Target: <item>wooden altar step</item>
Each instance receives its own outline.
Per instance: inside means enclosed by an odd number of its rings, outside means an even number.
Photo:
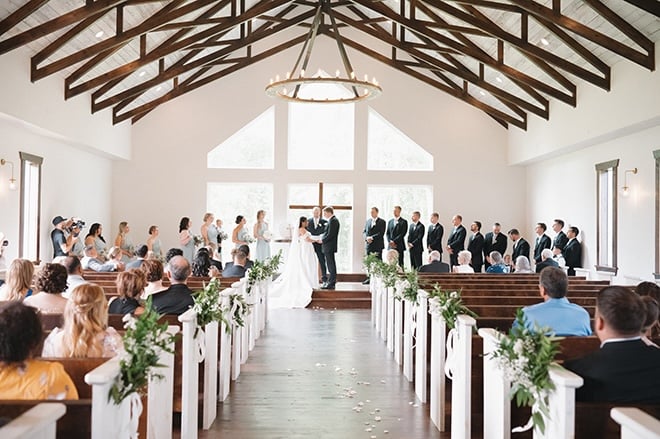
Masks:
[[[336,290],[323,290],[319,288],[314,290],[312,294],[312,301],[307,308],[336,309],[370,309],[371,305],[371,295],[368,285],[364,285],[360,282],[355,282],[339,281],[336,285]],[[341,278],[340,274],[337,278]]]

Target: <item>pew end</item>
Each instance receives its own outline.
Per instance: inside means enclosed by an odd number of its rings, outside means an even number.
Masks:
[[[67,410],[65,404],[52,402],[44,402],[36,405],[20,415],[7,424],[0,428],[0,436],[4,439],[56,439],[57,421],[64,416]]]
[[[612,419],[618,423],[621,427],[621,439],[660,439],[660,420],[637,408],[624,407],[618,407],[611,409],[610,415]]]

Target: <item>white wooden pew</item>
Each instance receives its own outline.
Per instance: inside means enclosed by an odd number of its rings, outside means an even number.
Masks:
[[[57,420],[65,414],[67,408],[64,404],[53,402],[48,403],[41,403],[27,411],[17,418],[0,428],[0,438],[7,439],[56,439],[56,426]]]
[[[472,378],[471,374],[472,370],[472,334],[477,321],[473,318],[466,315],[458,315],[456,325],[456,341],[453,347],[455,363],[452,370],[453,374],[452,385],[451,428],[451,439],[470,439],[471,435],[471,382]]]
[[[445,370],[445,354],[446,338],[446,324],[443,318],[437,315],[432,315],[431,320],[431,352],[430,393],[429,397],[430,401],[430,416],[432,421],[439,431],[445,431],[445,395],[446,391]]]
[[[178,317],[179,321],[182,322],[182,402],[181,425],[181,439],[196,439],[198,431],[198,377],[199,371],[198,364],[200,360],[198,356],[198,348],[195,338],[195,330],[197,327],[197,317],[194,309],[190,309]]]
[[[413,379],[413,339],[415,328],[415,322],[413,322],[413,317],[417,311],[416,305],[407,300],[403,301],[404,310],[403,341],[403,350],[402,354],[403,358],[403,374],[410,383]]]
[[[414,377],[415,393],[421,403],[427,403],[427,333],[428,311],[428,295],[425,291],[420,289],[418,292],[418,304],[416,305],[415,332],[415,372]]]
[[[627,407],[625,408],[613,408],[611,411],[611,418],[621,425],[621,439],[660,439],[660,421],[652,416],[639,409]]]
[[[387,348],[389,352],[394,352],[394,340],[395,336],[394,331],[394,314],[395,302],[397,302],[394,297],[395,289],[394,287],[387,287],[387,313],[386,334]]]
[[[228,327],[226,322],[222,322],[222,323],[218,330],[219,332],[220,343],[219,364],[219,388],[218,397],[219,401],[225,401],[229,394],[231,377],[232,363],[232,327]],[[233,288],[227,288],[221,292],[222,307],[227,308],[230,302],[229,295],[234,291]]]

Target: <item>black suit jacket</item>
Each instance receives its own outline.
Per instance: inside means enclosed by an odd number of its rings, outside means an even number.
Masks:
[[[328,221],[323,218],[319,218],[319,223],[318,227],[314,227],[314,218],[309,216],[308,220],[308,224],[307,229],[310,233],[310,234],[315,236],[319,236],[323,234]],[[321,244],[317,243],[313,243],[315,250],[321,250]]]
[[[384,247],[384,237],[386,229],[386,223],[382,218],[378,217],[374,222],[372,218],[370,218],[366,221],[363,233],[363,238],[365,239],[366,249],[366,253],[376,253],[381,254]],[[371,243],[366,242],[367,237],[374,238]]]
[[[540,237],[540,241],[535,245],[534,252],[534,259],[537,264],[542,262],[541,256],[541,252],[545,249],[550,248],[551,244],[551,241],[549,237],[545,234],[544,234]]]
[[[573,239],[568,242],[564,248],[562,253],[564,257],[567,267],[573,268],[578,267],[582,267],[582,252],[581,243],[577,239]]]
[[[506,253],[507,245],[507,237],[502,233],[498,233],[493,244],[493,232],[488,232],[484,238],[484,245],[483,249],[484,259],[489,256],[491,251],[498,251],[502,256]]]
[[[408,243],[413,245],[413,247],[409,249],[412,252],[418,253],[422,253],[424,249],[423,246],[423,240],[425,233],[425,226],[419,221],[416,226],[413,222],[410,226],[408,234]]]
[[[340,224],[337,218],[333,215],[328,221],[328,224],[325,231],[322,236],[322,250],[324,254],[336,253],[338,245],[337,245],[339,229],[340,229]]]
[[[535,267],[535,271],[536,273],[540,273],[543,269],[549,266],[555,267],[559,267],[558,263],[553,259],[549,258],[542,262],[537,263]]]
[[[484,236],[479,232],[475,233],[477,234],[472,235],[469,241],[468,246],[468,251],[470,251],[472,255],[471,262],[473,266],[479,266],[483,265],[483,258]]]
[[[434,225],[432,224],[428,226],[427,239],[427,248],[430,248],[431,251],[435,250],[442,254],[443,252],[442,240],[444,232],[444,228],[439,222]]]
[[[400,217],[398,223],[395,225],[394,219],[390,219],[388,223],[387,230],[386,234],[388,242],[388,248],[394,248],[389,245],[390,242],[394,242],[396,245],[396,249],[401,255],[401,252],[406,250],[405,240],[405,236],[407,232],[408,227],[408,223],[405,219]]]
[[[192,297],[192,293],[186,284],[173,284],[166,290],[152,295],[152,307],[160,314],[172,314],[179,315],[183,313],[193,306],[194,302]]]
[[[660,404],[660,353],[660,349],[647,345],[640,340],[605,343],[602,348],[584,357],[565,362],[565,367],[581,376],[584,380],[584,385],[576,390],[576,401],[595,401],[625,403],[639,403]]]
[[[226,264],[222,273],[222,277],[236,277],[241,278],[245,277],[246,270],[250,267],[246,267],[238,265],[230,264],[232,265]]]
[[[454,255],[457,255],[458,252],[465,249],[465,245],[466,231],[465,227],[461,224],[457,228],[453,229],[448,238],[447,242],[447,246],[453,250]]]
[[[449,265],[440,261],[433,261],[428,264],[424,265],[419,268],[419,272],[436,273],[449,273]]]
[[[564,232],[560,231],[555,237],[552,244],[553,248],[558,247],[563,250],[566,245],[568,242],[568,238]]]
[[[515,263],[517,256],[525,256],[529,259],[530,250],[530,246],[528,242],[523,238],[519,238],[514,245],[512,255],[512,261]]]

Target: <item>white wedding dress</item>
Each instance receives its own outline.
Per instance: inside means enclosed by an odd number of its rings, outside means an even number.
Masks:
[[[269,293],[268,308],[304,308],[311,302],[312,290],[318,283],[317,258],[312,243],[307,241],[312,236],[308,231],[303,234],[293,238],[290,247],[287,260],[282,273],[274,282]]]

